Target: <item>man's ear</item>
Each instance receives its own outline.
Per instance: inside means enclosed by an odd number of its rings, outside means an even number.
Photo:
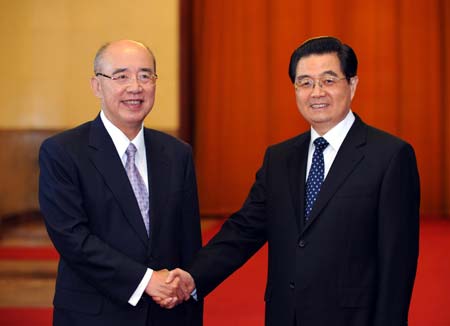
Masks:
[[[358,76],[355,76],[350,79],[351,98],[352,100],[355,94],[359,79],[358,80]]]
[[[101,90],[101,86],[100,82],[97,77],[93,76],[90,80],[91,84],[91,87],[94,94],[97,98],[103,98],[102,92]]]

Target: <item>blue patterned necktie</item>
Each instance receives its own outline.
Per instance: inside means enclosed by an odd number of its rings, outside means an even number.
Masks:
[[[132,187],[134,193],[138,203],[140,210],[146,229],[148,236],[150,224],[149,219],[149,197],[147,189],[143,180],[135,164],[135,156],[137,149],[134,144],[130,143],[126,151],[127,159],[125,166],[125,169]]]
[[[318,137],[314,142],[315,150],[313,154],[312,162],[310,170],[308,176],[306,184],[305,203],[305,220],[308,221],[311,210],[320,190],[322,184],[324,180],[324,161],[323,152],[328,145],[328,142],[322,137]]]

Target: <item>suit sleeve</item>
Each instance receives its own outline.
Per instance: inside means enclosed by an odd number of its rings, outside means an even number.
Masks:
[[[45,142],[41,147],[39,158],[40,168],[39,195],[40,207],[44,216],[49,235],[53,242],[63,261],[80,277],[105,296],[127,303],[130,297],[142,279],[146,271],[146,267],[110,246],[100,238],[91,232],[89,224],[90,222],[84,207],[81,185],[77,177],[78,172],[76,164],[70,154],[61,146],[51,139]]]
[[[269,158],[269,151],[267,151],[265,157],[264,163],[256,175],[256,179],[245,202],[240,210],[227,219],[220,230],[199,253],[188,271],[194,278],[198,296],[203,298],[231,274],[245,263],[267,241],[266,224],[266,176]]]
[[[419,242],[419,214],[420,194],[419,179],[414,151],[410,145],[404,144],[391,160],[382,182],[380,193],[380,201],[378,207],[378,267],[378,284],[374,326],[394,326],[407,325],[409,307],[417,266]]]

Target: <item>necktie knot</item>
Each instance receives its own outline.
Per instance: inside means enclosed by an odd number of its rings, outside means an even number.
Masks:
[[[322,153],[329,144],[323,137],[318,137],[320,138],[315,139],[313,143],[314,143],[316,150],[318,150]]]
[[[130,160],[131,163],[134,163],[135,159],[135,155],[137,151],[137,149],[133,143],[130,143],[126,150],[127,159]]]

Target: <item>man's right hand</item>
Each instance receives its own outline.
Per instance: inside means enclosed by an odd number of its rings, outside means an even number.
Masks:
[[[159,300],[164,300],[165,303],[169,305],[174,304],[174,306],[182,301],[183,301],[184,297],[177,297],[179,282],[178,278],[173,279],[170,283],[166,281],[169,275],[169,270],[165,269],[157,271],[153,271],[152,275],[148,284],[146,288],[145,292],[150,296],[156,301],[155,298],[159,298]]]
[[[162,307],[169,309],[174,307],[183,301],[189,300],[191,295],[195,288],[195,283],[191,275],[185,271],[178,268],[164,274],[167,275],[166,281],[165,279],[166,284],[171,285],[176,292],[176,297],[170,297],[152,296],[153,300],[157,303]]]

